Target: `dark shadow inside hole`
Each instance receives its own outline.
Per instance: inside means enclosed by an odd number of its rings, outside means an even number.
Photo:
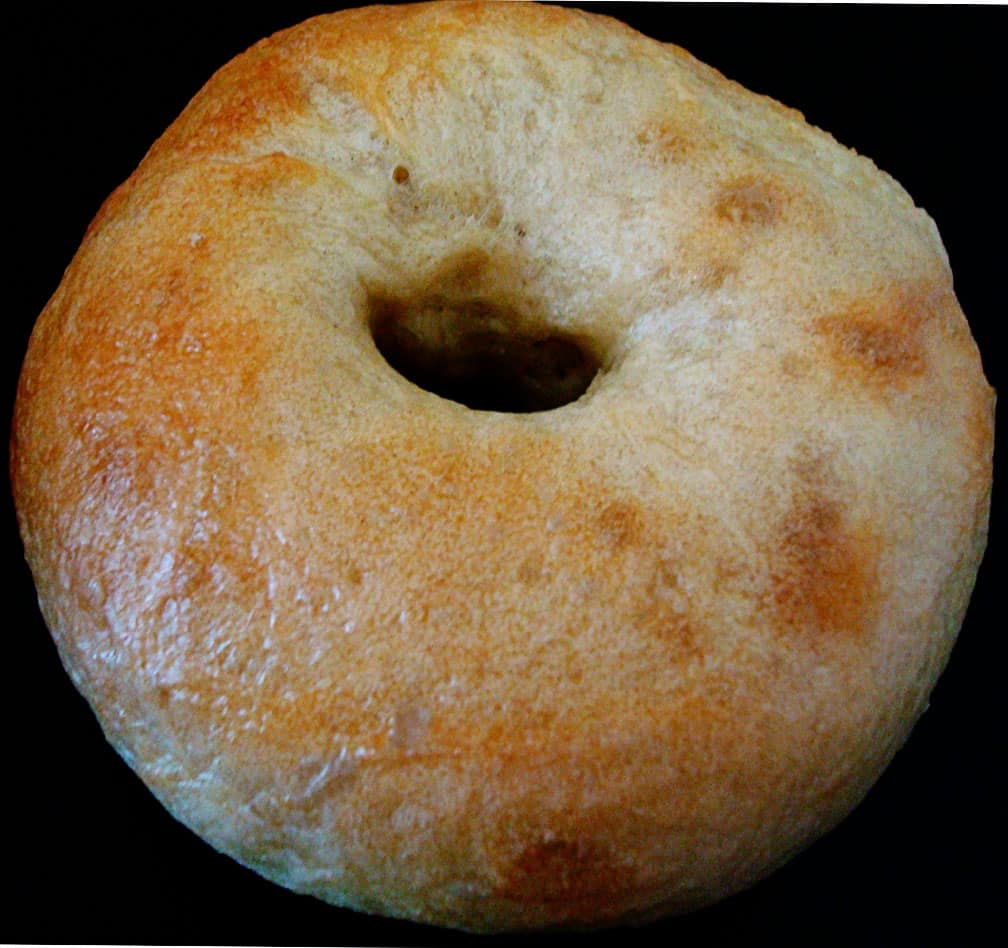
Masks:
[[[517,330],[518,320],[509,312],[480,300],[457,303],[438,298],[408,301],[373,296],[370,302],[372,335],[379,351],[391,367],[419,387],[473,409],[517,413],[546,411],[574,401],[585,392],[600,368],[599,360],[584,342],[569,334],[524,332]]]

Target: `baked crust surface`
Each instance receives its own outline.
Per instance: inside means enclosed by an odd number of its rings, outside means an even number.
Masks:
[[[558,924],[591,925],[693,908],[746,886],[836,823],[865,794],[920,715],[959,628],[985,541],[994,408],[935,227],[894,181],[782,106],[747,92],[683,53],[600,17],[543,6],[462,4],[354,10],[313,20],[266,40],[219,71],[100,212],[34,332],[19,387],[11,467],[21,530],[45,616],[67,668],[117,749],[177,817],[217,847],[284,885],[354,908],[481,930]],[[418,389],[386,365],[369,332],[378,299],[490,302],[518,329],[544,326],[581,337],[603,367],[582,399],[547,413],[476,412]]]

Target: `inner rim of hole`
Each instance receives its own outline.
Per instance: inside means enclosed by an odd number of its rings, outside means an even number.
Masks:
[[[545,326],[533,326],[505,306],[498,306],[481,299],[451,300],[436,295],[409,299],[372,295],[369,301],[371,334],[380,353],[393,369],[420,388],[476,410],[516,413],[528,413],[552,410],[577,400],[588,388],[602,366],[597,355],[586,339]]]

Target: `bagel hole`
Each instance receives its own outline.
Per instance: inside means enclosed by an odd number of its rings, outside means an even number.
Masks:
[[[419,388],[476,410],[516,413],[544,412],[577,400],[588,388],[600,368],[600,361],[585,340],[571,334],[526,327],[514,312],[481,300],[457,302],[437,297],[409,300],[376,295],[370,296],[371,330],[377,349],[391,367]]]

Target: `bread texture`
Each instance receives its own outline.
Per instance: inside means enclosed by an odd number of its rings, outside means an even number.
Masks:
[[[171,812],[214,846],[284,886],[351,908],[479,931],[640,921],[705,905],[753,883],[842,819],[864,795],[908,735],[952,649],[986,541],[994,407],[934,223],[891,178],[781,105],[746,91],[684,53],[600,16],[537,5],[463,3],[364,8],[315,19],[263,41],[219,71],[102,208],[33,333],[19,387],[12,441],[12,481],[26,555],[62,661],[116,749]],[[494,338],[572,339],[596,372],[581,398],[542,412],[479,411],[421,389],[394,370],[376,344],[388,324],[428,352],[479,325]]]

